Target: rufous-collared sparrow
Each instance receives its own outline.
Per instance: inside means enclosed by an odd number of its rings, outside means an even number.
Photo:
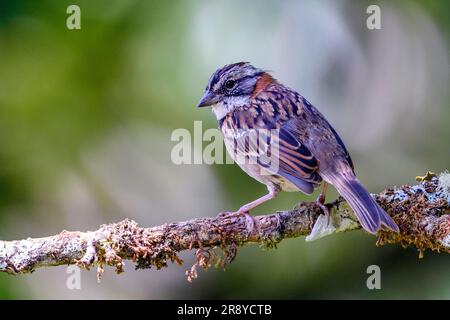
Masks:
[[[262,197],[241,207],[236,213],[246,214],[255,207],[275,197],[281,191],[301,191],[306,194],[311,194],[324,180],[324,186],[318,201],[328,214],[327,208],[323,206],[328,183],[334,186],[350,205],[364,229],[371,233],[375,233],[383,226],[394,231],[399,232],[398,226],[392,219],[374,200],[355,175],[352,160],[342,140],[322,114],[300,94],[288,88],[276,80],[268,73],[245,62],[226,65],[214,72],[197,107],[211,106],[218,121],[219,126],[225,137],[225,144],[230,155],[236,160],[240,152],[244,154],[243,161],[236,161],[241,168],[249,175],[267,186],[269,193]],[[242,143],[243,137],[268,130],[275,131],[277,135],[263,134],[249,143]],[[261,145],[266,152],[265,157],[275,157],[276,166],[268,165],[268,161],[262,161],[263,153],[259,152]],[[247,161],[251,158],[256,161]]]

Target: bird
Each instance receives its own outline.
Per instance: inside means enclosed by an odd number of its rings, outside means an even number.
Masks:
[[[391,230],[399,233],[399,227],[388,214],[379,206],[356,176],[353,162],[342,140],[336,131],[321,113],[302,95],[279,82],[269,72],[255,67],[248,62],[239,62],[226,65],[216,70],[209,79],[203,95],[196,107],[211,107],[223,135],[226,148],[231,157],[248,175],[267,186],[267,194],[241,207],[235,214],[243,214],[251,217],[249,211],[265,202],[275,198],[281,191],[292,192],[297,191],[310,195],[323,183],[322,191],[316,201],[328,217],[330,213],[324,204],[328,185],[331,184],[346,201],[353,210],[361,225],[368,233],[375,234],[380,230]]]

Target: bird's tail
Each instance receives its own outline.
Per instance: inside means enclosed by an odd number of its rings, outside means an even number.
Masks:
[[[365,188],[359,181],[353,173],[347,172],[343,174],[334,174],[327,177],[330,182],[345,199],[349,204],[355,213],[363,228],[374,235],[383,225],[387,228],[399,233],[399,228],[389,215],[378,205]]]

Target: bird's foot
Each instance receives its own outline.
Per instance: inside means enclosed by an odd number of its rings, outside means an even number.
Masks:
[[[325,203],[325,196],[322,192],[316,200],[316,204],[322,209],[324,215],[327,219],[328,222],[326,223],[330,224],[331,222],[331,215],[330,210]]]
[[[330,210],[324,203],[325,199],[323,195],[321,194],[316,201],[316,204],[323,210],[323,214],[319,215],[317,219],[314,224],[313,228],[310,234],[304,239],[309,242],[310,241],[316,240],[321,238],[334,232],[336,229],[332,222],[331,214]]]
[[[242,208],[235,212],[223,212],[219,213],[218,217],[234,216],[235,217],[243,216],[245,218],[247,231],[248,231],[248,234],[252,234],[256,231],[256,227],[257,223],[255,219],[252,215],[250,215],[248,211],[243,211]]]

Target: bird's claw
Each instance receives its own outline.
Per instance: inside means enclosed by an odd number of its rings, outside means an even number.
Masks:
[[[314,224],[313,228],[311,232],[305,239],[308,242],[316,240],[321,238],[334,232],[336,229],[332,222],[330,209],[324,204],[325,198],[322,193],[315,202],[322,210],[323,214],[320,214]]]
[[[242,211],[240,208],[238,211],[234,212],[222,212],[218,214],[218,218],[223,218],[229,216],[233,216],[238,217],[243,215],[246,220],[246,222],[247,230],[249,234],[253,234],[255,232],[257,223],[252,215],[250,215],[248,211]]]

